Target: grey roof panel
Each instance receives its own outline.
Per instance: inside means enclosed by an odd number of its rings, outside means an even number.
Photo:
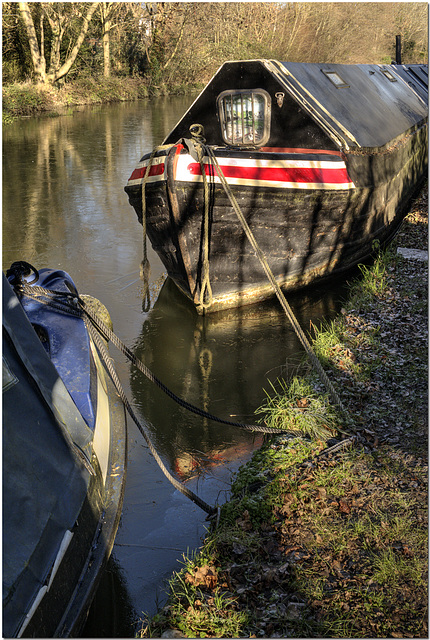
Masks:
[[[396,73],[421,97],[426,104],[428,103],[428,65],[410,64],[412,65],[396,65],[395,68]]]
[[[378,147],[383,146],[411,128],[420,124],[427,118],[427,107],[425,102],[396,71],[396,66],[382,65],[355,65],[315,64],[271,61],[267,64],[295,95],[297,99],[306,101],[308,110],[324,120],[333,128],[343,134],[343,138],[362,147]],[[329,72],[336,73],[343,82],[337,87],[328,76]],[[394,81],[387,77],[386,72],[393,77]]]

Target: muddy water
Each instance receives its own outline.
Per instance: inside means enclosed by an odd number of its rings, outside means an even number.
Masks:
[[[122,188],[139,158],[162,140],[194,98],[182,97],[80,110],[60,117],[23,120],[3,129],[3,270],[20,258],[36,266],[61,268],[70,273],[79,291],[99,298],[110,311],[116,333],[169,388],[184,399],[223,418],[254,422],[253,412],[265,398],[264,390],[279,377],[288,375],[297,368],[303,353],[297,339],[276,301],[237,312],[231,311],[201,319],[167,279],[157,255],[149,248],[151,267],[151,310],[142,312],[142,284],[138,276],[142,250],[141,228]],[[102,637],[134,637],[144,613],[152,613],[165,597],[166,582],[173,570],[180,568],[183,554],[198,547],[206,529],[205,513],[174,489],[159,469],[134,424],[129,419],[129,462],[123,514],[109,567],[102,580],[84,635]],[[209,504],[227,500],[232,475],[260,444],[262,438],[188,414],[129,365],[121,354],[112,348],[119,376],[139,416],[147,422],[154,442],[168,467]],[[338,313],[342,297],[341,284],[292,296],[291,303],[304,329]]]

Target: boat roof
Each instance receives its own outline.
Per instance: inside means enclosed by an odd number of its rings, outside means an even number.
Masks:
[[[428,65],[417,65],[412,72],[407,67],[399,65],[371,65],[364,64],[354,65],[302,63],[267,61],[266,65],[274,73],[289,92],[294,94],[305,110],[313,112],[315,116],[334,128],[339,135],[361,147],[380,147],[393,140],[404,132],[419,124],[427,118],[428,90]],[[421,81],[418,92],[415,76],[417,70]]]
[[[412,64],[408,65],[395,65],[395,72],[400,75],[417,94],[423,99],[426,104],[428,104],[428,66],[423,64]]]
[[[330,137],[336,148],[347,150],[351,148],[379,148],[388,145],[407,132],[425,125],[428,114],[428,65],[339,64],[286,62],[261,59],[244,61],[231,61],[223,64],[175,127],[165,139],[164,144],[175,142],[181,136],[186,135],[191,122],[203,122],[211,130],[218,129],[215,105],[218,96],[224,91],[266,89],[275,100],[278,90],[300,105],[301,111],[314,121],[321,131]],[[287,131],[290,114],[288,110],[283,117],[283,130]]]

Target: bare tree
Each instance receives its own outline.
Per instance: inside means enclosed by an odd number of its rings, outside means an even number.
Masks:
[[[30,7],[28,2],[19,2],[19,10],[25,25],[33,64],[36,81],[46,84],[52,84],[65,77],[74,63],[86,35],[93,14],[99,3],[94,1],[89,7],[86,3],[41,3],[42,11],[40,22],[40,44],[38,40]],[[61,62],[61,45],[68,26],[77,19],[81,22],[75,43],[68,52],[63,62]],[[46,18],[50,26],[51,34],[49,67],[47,71],[45,52],[45,42],[44,19]],[[85,15],[82,13],[86,9]]]
[[[139,74],[154,89],[166,92],[176,89],[202,85],[209,80],[220,65],[227,60],[265,58],[302,62],[355,63],[387,63],[393,58],[396,34],[402,34],[404,62],[425,62],[428,50],[428,19],[426,2],[235,2],[33,2],[5,3],[7,24],[3,32],[3,51],[9,59],[11,71],[18,64],[22,77],[26,75],[31,52],[35,78],[41,82],[55,82],[68,72],[86,35],[91,18],[97,6],[100,12],[100,21],[94,21],[92,36],[95,42],[103,41],[103,70],[106,77],[113,73]],[[79,58],[85,64],[91,56],[82,49]],[[21,18],[17,29],[14,20],[18,4]],[[19,42],[19,54],[10,50]],[[88,65],[95,71],[94,57]]]
[[[402,36],[402,58],[405,63],[416,62],[422,62],[427,63],[428,51],[428,4],[423,2],[415,3],[395,3],[396,16],[395,14],[396,33]]]

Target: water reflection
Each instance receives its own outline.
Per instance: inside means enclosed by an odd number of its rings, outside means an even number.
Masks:
[[[287,318],[276,299],[265,303],[217,313],[204,317],[198,315],[169,278],[163,286],[157,300],[144,323],[135,347],[135,353],[170,390],[188,402],[223,419],[251,423],[255,422],[254,412],[264,399],[263,387],[270,389],[269,381],[275,382],[278,377],[287,377],[299,370],[303,357],[303,349]],[[187,412],[144,377],[137,368],[131,367],[130,383],[134,404],[152,425],[152,434],[158,450],[165,456],[171,468],[184,478],[233,458],[261,443],[261,437],[256,441],[254,435],[232,426],[223,425]],[[290,304],[303,329],[309,329],[311,322],[318,326],[322,319],[332,317],[338,312],[341,302],[340,287],[336,286],[330,290],[318,288],[290,297]]]
[[[85,626],[85,637],[92,638],[124,637],[131,636],[130,632],[136,625],[136,617],[127,588],[126,580],[122,573],[121,568],[114,556],[111,556],[103,573]],[[102,610],[104,615],[99,615]]]
[[[112,261],[117,274],[127,273],[122,268],[128,248],[120,242],[124,232],[134,226],[136,235],[139,229],[133,209],[129,205],[123,188],[137,160],[143,152],[151,150],[176,122],[178,110],[189,105],[191,97],[173,101],[150,101],[82,109],[69,115],[29,119],[3,128],[3,265],[9,265],[17,256],[31,262],[54,259],[64,267],[73,265],[74,276],[89,275],[82,268],[81,258]]]
[[[142,256],[141,227],[123,189],[138,159],[162,140],[194,99],[189,96],[87,109],[54,118],[27,119],[3,129],[3,270],[19,258],[40,267],[62,268],[71,274],[80,292],[98,297],[108,308],[117,334],[169,388],[187,401],[224,418],[253,423],[253,414],[264,398],[263,388],[280,376],[287,376],[299,366],[303,352],[277,301],[200,318],[169,280],[161,287],[165,272],[156,254],[149,248],[153,307],[149,313],[142,313],[142,287],[137,274]],[[143,612],[153,613],[164,597],[164,585],[186,550],[198,547],[205,530],[205,514],[170,485],[157,466],[136,428],[129,420],[129,460],[123,514],[113,553],[114,560],[93,606],[91,623],[83,636],[114,637],[133,637]],[[261,442],[261,437],[188,414],[136,371],[115,349],[112,354],[123,385],[141,416],[150,422],[154,442],[170,468],[209,504],[227,499],[232,474]],[[336,313],[343,293],[337,285],[288,297],[304,329]]]

